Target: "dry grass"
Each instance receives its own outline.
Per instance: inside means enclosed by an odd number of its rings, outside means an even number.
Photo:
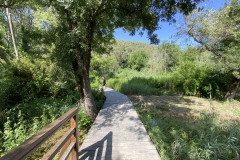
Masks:
[[[207,99],[189,96],[129,96],[150,136],[162,159],[230,159],[238,159],[240,151],[239,147],[240,145],[240,139],[239,135],[240,131],[240,102],[236,101],[230,104],[225,102],[211,101]]]
[[[150,110],[148,111],[153,111],[153,110],[158,112],[161,114],[168,114],[172,117],[176,117],[180,118],[181,117],[185,119],[186,117],[195,119],[199,117],[201,113],[213,113],[219,115],[219,117],[223,120],[231,120],[240,122],[240,102],[236,101],[235,101],[230,104],[226,102],[210,101],[212,100],[207,99],[190,96],[138,96],[132,95],[128,97],[131,99],[131,100],[134,106],[139,106],[143,109]]]

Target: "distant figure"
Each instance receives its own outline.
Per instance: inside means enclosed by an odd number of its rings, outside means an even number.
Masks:
[[[105,77],[104,76],[102,77],[103,83],[103,89],[105,89],[106,81]]]

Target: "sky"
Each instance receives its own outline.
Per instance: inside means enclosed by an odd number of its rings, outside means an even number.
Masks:
[[[155,33],[157,33],[161,43],[164,41],[173,41],[180,45],[181,47],[182,48],[186,48],[185,47],[187,44],[183,38],[182,39],[176,38],[174,36],[177,32],[176,25],[179,24],[180,21],[177,19],[181,19],[182,16],[179,14],[176,15],[176,20],[177,20],[175,24],[169,25],[169,23],[165,22],[160,22],[161,29],[156,31]],[[142,36],[138,35],[138,33],[137,32],[135,36],[130,36],[128,32],[124,32],[123,29],[119,28],[120,29],[116,29],[114,35],[116,39],[124,40],[141,42],[150,43],[149,39],[147,38],[147,34],[145,34]],[[199,4],[197,5],[201,7],[205,5],[206,5],[206,8],[215,10],[219,10],[220,8],[224,7],[226,0],[204,0],[206,1]],[[192,45],[197,44],[194,42],[192,42]]]

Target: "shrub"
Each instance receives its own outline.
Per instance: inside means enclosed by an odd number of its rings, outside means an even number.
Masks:
[[[23,60],[15,63],[3,71],[1,71],[0,78],[1,87],[0,92],[0,97],[4,97],[5,98],[1,98],[0,103],[2,109],[7,107],[12,106],[20,102],[25,99],[31,99],[32,97],[36,97],[40,95],[43,96],[49,96],[50,94],[49,88],[50,86],[49,78],[46,75],[44,67],[34,64],[28,60]]]
[[[120,70],[116,75],[116,77],[108,80],[108,86],[112,88],[125,94],[158,95],[182,95],[199,96],[209,98],[211,93],[212,98],[222,100],[229,87],[231,83],[231,76],[228,74],[223,72],[217,68],[217,66],[211,64],[209,65],[197,65],[193,62],[187,61],[180,64],[179,65],[174,72],[167,73],[163,72],[158,74],[157,75],[145,70],[138,72],[133,70],[127,69]]]
[[[17,105],[12,107],[8,110],[4,110],[4,117],[0,124],[0,155],[1,156],[12,149],[17,146],[28,138],[32,135],[36,133],[42,128],[46,126],[53,121],[65,113],[69,110],[74,107],[79,107],[78,118],[78,126],[80,130],[88,130],[91,126],[93,122],[89,116],[82,111],[78,98],[77,94],[69,95],[63,98],[56,98],[52,97],[46,98],[37,98],[31,101],[23,101]],[[98,90],[93,90],[94,99],[98,110],[100,110],[105,100],[103,92]]]
[[[10,66],[1,70],[0,75],[0,82],[1,86],[0,91],[0,111],[2,111],[6,108],[8,108],[22,102],[31,101],[39,97],[57,97],[59,98],[71,95],[75,95],[78,96],[78,92],[75,88],[75,81],[71,72],[63,71],[52,63],[53,62],[36,59],[33,61],[29,59],[25,58],[21,58],[21,60],[14,63]]]
[[[8,115],[14,114],[13,115],[15,116],[11,117],[8,117],[6,122],[4,124],[4,129],[0,130],[0,134],[1,136],[0,140],[0,144],[3,144],[0,147],[0,156],[2,156],[9,151],[19,145],[28,138],[36,133],[41,129],[65,113],[73,107],[80,107],[79,103],[73,104],[69,104],[61,105],[62,102],[55,99],[53,100],[47,104],[45,103],[42,107],[41,104],[43,103],[35,105],[42,108],[38,108],[43,111],[39,112],[41,113],[38,112],[30,106],[26,104],[24,104],[24,106],[28,106],[28,110],[32,110],[32,112],[23,112],[26,111],[24,107],[18,107],[13,110],[8,110]],[[78,118],[79,122],[78,125],[79,129],[89,129],[92,123],[92,119],[88,116],[80,109],[78,114]],[[19,109],[24,109],[22,110]],[[16,114],[17,111],[17,116]]]

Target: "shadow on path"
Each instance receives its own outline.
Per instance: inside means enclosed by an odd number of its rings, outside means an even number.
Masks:
[[[112,141],[113,133],[110,131],[104,138],[97,142],[86,148],[85,148],[78,153],[79,157],[79,160],[84,160],[88,158],[88,160],[94,160],[95,154],[96,156],[96,160],[101,160],[103,156],[104,158],[105,156],[105,160],[111,160],[112,158]],[[106,150],[104,154],[104,144],[106,141]]]

